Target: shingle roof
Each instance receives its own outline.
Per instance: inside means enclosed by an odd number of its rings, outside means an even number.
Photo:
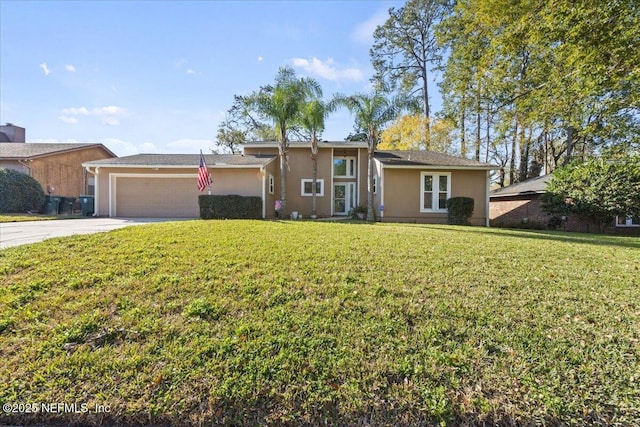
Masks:
[[[0,143],[0,158],[7,159],[27,159],[39,157],[61,152],[70,151],[94,147],[102,147],[110,153],[116,156],[102,144],[84,143]]]
[[[490,164],[458,157],[448,155],[432,151],[424,150],[395,150],[391,151],[376,151],[375,158],[383,164],[389,166],[424,166],[447,167],[478,168],[495,169],[496,167]]]
[[[137,154],[123,157],[99,160],[84,163],[84,165],[91,166],[139,167],[167,166],[172,167],[198,167],[200,159],[200,154]],[[276,156],[243,155],[239,154],[206,154],[204,156],[208,167],[223,166],[261,166],[271,161]]]
[[[347,148],[366,148],[368,143],[361,141],[319,141],[319,147],[338,148],[342,147]],[[257,141],[253,142],[249,142],[244,145],[250,148],[268,147],[270,148],[274,147],[278,147],[278,142],[272,141]],[[310,147],[310,141],[290,141],[289,144],[290,147]]]
[[[550,180],[552,175],[548,174],[539,177],[533,178],[511,185],[492,191],[489,197],[505,197],[523,195],[540,194],[545,192],[547,184]]]

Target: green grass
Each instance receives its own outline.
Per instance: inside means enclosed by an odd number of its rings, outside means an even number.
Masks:
[[[142,424],[299,425],[445,425],[494,423],[524,425],[634,425],[640,416],[640,238],[440,226],[307,222],[229,221],[190,221],[129,228],[90,236],[77,236],[0,251],[0,403],[59,402],[109,406],[108,414],[46,414],[15,416],[0,413],[0,422],[70,422]]]
[[[57,219],[57,216],[50,215],[32,214],[8,214],[4,213],[0,215],[0,223],[21,222],[29,221],[33,221],[52,220]]]
[[[46,215],[40,214],[8,214],[4,213],[0,215],[0,223],[24,222],[33,221],[61,220],[70,219],[81,219],[86,217],[79,214]]]

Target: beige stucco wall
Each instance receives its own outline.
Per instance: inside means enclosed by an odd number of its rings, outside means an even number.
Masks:
[[[118,181],[126,183],[125,177],[132,178],[151,178],[163,180],[168,185],[165,185],[167,194],[177,191],[185,191],[182,185],[177,185],[175,189],[170,186],[172,181],[183,183],[183,179],[192,181],[193,196],[189,198],[195,207],[199,206],[197,196],[208,192],[198,192],[196,188],[197,168],[160,168],[156,170],[145,168],[118,168],[100,167],[98,171],[96,200],[97,214],[101,216],[106,216],[110,214],[111,183],[116,179],[116,194],[118,190]],[[213,182],[211,189],[213,195],[223,195],[234,194],[244,196],[255,196],[262,197],[263,193],[262,186],[263,178],[259,168],[243,168],[227,169],[210,167],[209,170],[212,176]],[[158,198],[158,189],[150,187],[147,195],[143,190],[135,197],[141,204],[152,205],[152,201],[144,198]],[[178,178],[182,175],[188,176],[188,178]],[[157,216],[168,216],[164,213]],[[176,175],[173,179],[170,175]],[[169,201],[165,205],[170,205]]]
[[[401,221],[437,223],[445,224],[447,220],[447,213],[420,213],[420,202],[421,198],[420,187],[420,173],[429,170],[384,168],[384,196],[384,221]],[[470,222],[475,225],[485,225],[486,217],[486,171],[482,170],[477,171],[473,170],[468,171],[452,170],[451,175],[451,197],[469,197],[474,199],[474,212]],[[430,172],[448,172],[440,170]]]
[[[352,156],[358,158],[358,150],[360,154],[357,171],[359,181],[358,194],[358,203],[366,206],[366,195],[367,191],[366,176],[367,164],[366,149],[324,147],[320,144],[318,158],[318,168],[317,179],[324,179],[324,191],[323,196],[316,196],[316,210],[318,217],[329,217],[332,213],[332,205],[333,183],[355,181],[354,178],[343,179],[343,178],[332,179],[332,167],[333,157]],[[301,195],[301,179],[312,179],[312,163],[310,145],[302,147],[290,147],[288,154],[287,187],[287,214],[295,210],[305,218],[310,217],[312,210],[312,197]],[[271,165],[276,183],[275,196],[267,202],[267,218],[276,216],[273,208],[276,199],[281,198],[279,162],[277,158]],[[245,154],[277,155],[277,148],[245,148]]]

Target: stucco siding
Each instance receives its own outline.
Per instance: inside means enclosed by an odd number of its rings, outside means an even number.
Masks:
[[[421,173],[430,170],[385,168],[384,172],[384,221],[404,221],[446,224],[447,218],[447,213],[432,212],[426,213],[420,212],[421,194],[420,182]],[[440,170],[430,172],[439,173],[451,172],[451,197],[469,197],[474,199],[474,211],[471,221],[472,225],[485,225],[486,217],[486,171],[482,170],[476,171],[444,171]]]
[[[199,217],[198,195],[209,193],[197,191],[197,168],[161,168],[156,171],[148,168],[119,168],[99,167],[97,178],[97,214],[102,216],[191,217]],[[259,168],[237,168],[233,169],[209,168],[213,181],[210,192],[214,195],[234,195],[263,197],[263,177]]]

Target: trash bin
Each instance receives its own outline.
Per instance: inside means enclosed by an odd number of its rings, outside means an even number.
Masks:
[[[54,215],[58,214],[60,200],[60,196],[45,195],[45,201],[43,206],[42,213],[46,215]]]
[[[75,202],[76,198],[74,197],[62,197],[60,198],[59,209],[59,213],[62,214],[73,214],[73,209]]]
[[[89,216],[93,214],[94,214],[94,196],[88,195],[80,195],[80,201],[82,213],[82,216]]]

